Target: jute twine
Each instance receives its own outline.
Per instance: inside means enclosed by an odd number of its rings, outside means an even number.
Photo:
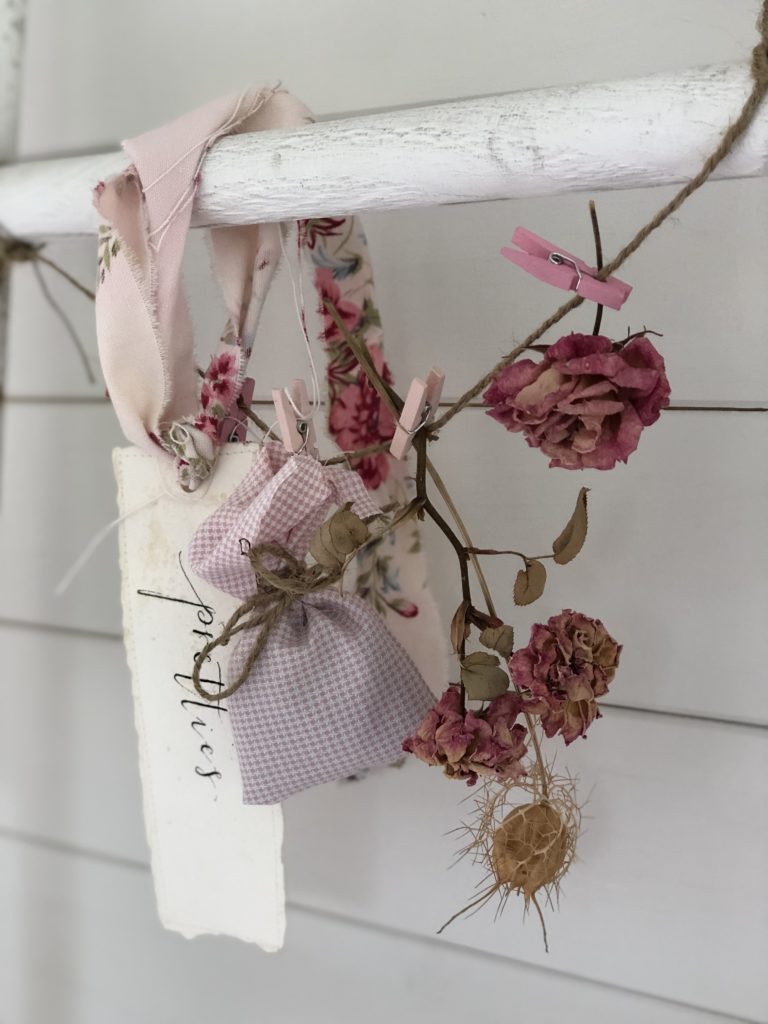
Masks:
[[[704,184],[750,125],[768,90],[768,0],[764,0],[757,26],[761,39],[752,52],[751,67],[753,86],[739,114],[725,132],[717,146],[704,162],[698,173],[664,206],[654,215],[598,274],[598,278],[604,279],[616,272],[637,250],[648,237],[682,206],[685,201]],[[438,431],[488,387],[496,376],[568,314],[585,301],[581,296],[575,295],[561,306],[518,345],[505,356],[486,374],[455,401],[442,416],[432,422],[432,431]]]
[[[339,580],[342,571],[340,566],[326,567],[319,565],[306,566],[289,551],[277,544],[264,543],[251,547],[247,554],[254,571],[256,586],[255,593],[238,607],[217,637],[207,643],[195,659],[192,675],[193,686],[200,697],[208,701],[217,701],[229,697],[244,684],[281,616],[299,599],[306,595],[326,588]],[[259,633],[238,676],[225,688],[214,693],[206,691],[201,684],[200,673],[212,651],[221,646],[225,646],[240,632],[260,627]],[[264,563],[265,556],[274,556],[282,561],[280,569],[269,569]]]

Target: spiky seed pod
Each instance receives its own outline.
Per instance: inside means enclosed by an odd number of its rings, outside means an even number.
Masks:
[[[569,849],[569,828],[555,807],[545,800],[515,807],[503,820],[494,833],[491,854],[491,860],[494,873],[499,883],[520,891],[529,899],[539,889],[557,881],[564,866]]]

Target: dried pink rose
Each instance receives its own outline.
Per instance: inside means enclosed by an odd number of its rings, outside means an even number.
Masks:
[[[448,777],[465,779],[468,785],[474,785],[480,776],[498,779],[515,779],[525,774],[521,761],[527,752],[525,727],[514,723],[521,709],[522,701],[516,694],[505,694],[494,700],[483,712],[461,711],[460,690],[453,685],[447,689],[439,701],[425,716],[414,735],[403,740],[403,749],[430,765],[441,765]]]
[[[541,724],[548,737],[560,733],[567,744],[584,735],[593,721],[601,716],[596,699],[606,694],[618,666],[621,647],[609,634],[600,620],[566,609],[543,624],[533,625],[528,646],[516,652],[509,661],[512,678],[522,692],[526,712],[541,716]]]
[[[550,467],[610,469],[619,461],[625,462],[637,446],[642,430],[655,422],[669,402],[670,391],[663,358],[646,337],[638,337],[621,346],[602,336],[570,334],[549,347],[541,361],[523,360],[513,363],[499,373],[484,395],[490,415],[511,431],[522,432],[530,446],[539,448],[550,457]]]

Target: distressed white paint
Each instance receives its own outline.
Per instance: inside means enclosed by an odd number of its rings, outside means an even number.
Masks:
[[[531,91],[319,123],[295,131],[245,135],[221,141],[205,162],[195,216],[195,224],[235,224],[505,198],[550,195],[577,190],[631,188],[680,182],[692,176],[742,106],[751,84],[746,65],[720,65],[641,79]],[[17,236],[45,236],[94,232],[98,222],[89,197],[94,184],[126,165],[120,153],[23,164],[0,170],[0,217]],[[716,177],[763,176],[768,165],[768,109],[760,113],[744,141],[716,172]]]

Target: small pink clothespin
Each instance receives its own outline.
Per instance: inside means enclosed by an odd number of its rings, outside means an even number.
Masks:
[[[305,382],[301,379],[295,379],[289,389],[273,389],[272,396],[284,445],[291,454],[307,453],[313,456],[317,455],[316,433],[312,423],[309,398]]]
[[[246,442],[247,428],[247,417],[241,408],[235,403],[229,413],[222,421],[219,428],[219,439],[220,443],[236,441],[242,443]],[[255,384],[254,378],[246,377],[243,382],[239,397],[245,406],[250,406],[253,399]]]
[[[589,266],[581,260],[524,228],[518,227],[513,234],[512,243],[518,249],[502,248],[500,253],[509,260],[546,283],[575,292],[583,297],[616,310],[620,309],[632,290],[631,286],[614,277],[609,277],[605,280],[597,280],[598,269]]]
[[[412,445],[413,436],[434,418],[441,397],[445,376],[441,370],[431,367],[425,382],[419,378],[414,378],[409,388],[399,420],[389,450],[395,459],[402,460]]]

